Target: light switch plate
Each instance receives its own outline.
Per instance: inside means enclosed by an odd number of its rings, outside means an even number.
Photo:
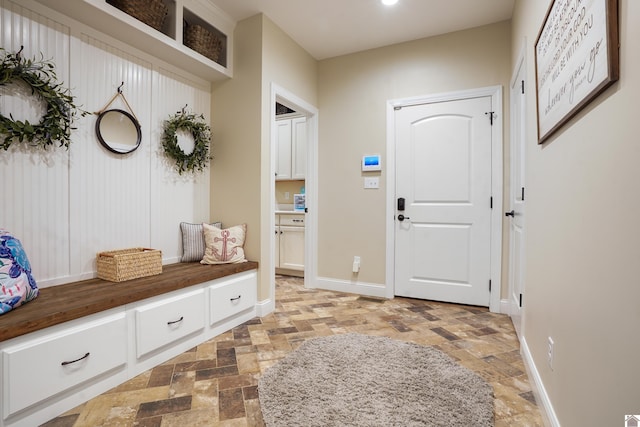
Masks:
[[[378,189],[379,187],[379,177],[367,177],[365,178],[364,179],[364,188],[367,189]]]

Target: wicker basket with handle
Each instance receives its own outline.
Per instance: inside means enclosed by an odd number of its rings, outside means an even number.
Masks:
[[[159,31],[161,30],[165,19],[168,13],[168,6],[161,0],[107,0],[108,3],[137,19]]]
[[[97,254],[97,274],[99,278],[114,282],[119,282],[147,276],[157,275],[162,273],[162,258],[160,250],[145,248],[131,248],[119,250],[101,252]]]
[[[217,35],[203,27],[197,24],[189,24],[185,22],[183,33],[183,41],[184,45],[190,48],[212,60],[212,61],[220,63],[220,55],[222,51],[224,43],[223,39]]]

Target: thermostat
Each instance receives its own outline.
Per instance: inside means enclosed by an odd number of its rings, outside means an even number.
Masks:
[[[378,153],[374,155],[367,155],[363,156],[362,161],[362,171],[381,171],[381,157]]]

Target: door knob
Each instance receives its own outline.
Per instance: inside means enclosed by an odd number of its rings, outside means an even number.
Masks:
[[[401,222],[405,220],[406,219],[410,219],[410,217],[406,217],[402,214],[399,214],[397,217],[400,222],[401,220]]]
[[[506,211],[505,216],[509,216],[514,217],[515,215],[515,211],[513,210],[509,211],[511,212],[507,212]]]

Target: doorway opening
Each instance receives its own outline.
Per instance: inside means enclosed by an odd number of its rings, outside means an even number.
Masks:
[[[304,277],[304,258],[306,194],[305,182],[306,178],[307,116],[276,100],[275,113],[276,140],[272,143],[276,144],[275,169],[274,177],[275,181],[275,250],[274,261],[276,274],[298,277]]]
[[[310,287],[311,280],[316,276],[317,255],[316,251],[317,221],[317,118],[318,112],[317,108],[280,86],[272,84],[271,103],[271,169],[270,190],[271,198],[269,231],[271,254],[270,280],[272,301],[275,297],[275,273],[299,276],[304,276],[305,287]]]

